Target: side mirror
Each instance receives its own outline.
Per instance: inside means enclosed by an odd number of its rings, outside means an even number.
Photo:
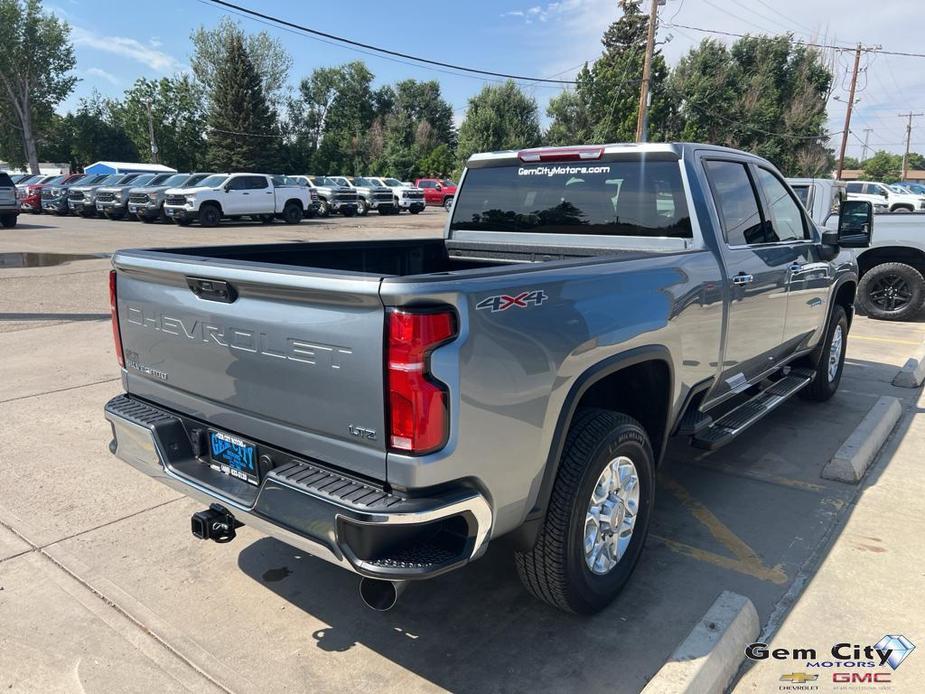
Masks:
[[[849,200],[842,203],[838,221],[837,242],[839,246],[847,248],[869,248],[874,224],[873,206],[869,201]]]

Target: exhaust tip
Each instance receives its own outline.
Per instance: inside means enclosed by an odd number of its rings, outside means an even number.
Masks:
[[[399,597],[405,588],[405,581],[391,581],[362,577],[359,584],[359,592],[362,600],[366,606],[373,610],[383,612],[390,610],[397,604]]]

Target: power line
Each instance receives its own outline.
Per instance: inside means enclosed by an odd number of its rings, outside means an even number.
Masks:
[[[739,38],[752,38],[754,35],[710,29],[677,23],[673,24],[666,24],[666,26],[678,27],[703,33]],[[838,50],[839,51],[849,51],[856,50],[854,46],[831,44],[826,44],[798,39],[791,36],[791,42],[810,47]],[[866,52],[873,52],[886,55],[909,57],[925,58],[925,53],[919,53],[903,51],[888,50],[881,47],[869,47],[862,49]]]
[[[207,2],[229,9],[316,37],[320,37],[350,46],[385,55],[402,58],[416,62],[478,75],[510,79],[518,81],[563,85],[573,85],[577,83],[573,80],[565,80],[527,76],[483,70],[429,59],[368,44],[325,32],[259,12],[222,0],[207,0]]]

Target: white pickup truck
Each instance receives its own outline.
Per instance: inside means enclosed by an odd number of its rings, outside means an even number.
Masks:
[[[302,220],[305,210],[310,209],[311,201],[308,190],[303,186],[292,183],[286,177],[249,173],[213,174],[192,188],[174,188],[166,191],[164,210],[166,216],[183,227],[197,220],[202,227],[216,227],[223,218],[235,218],[246,217],[270,224],[276,217],[288,224],[297,224]]]
[[[868,201],[875,205],[885,205],[888,212],[911,212],[925,210],[925,196],[906,192],[900,188],[896,188],[880,182],[866,181],[852,181],[847,183],[847,191],[848,199]]]
[[[879,214],[869,247],[858,250],[856,255],[860,278],[857,290],[856,303],[867,316],[883,320],[903,321],[916,318],[925,303],[925,212],[907,212]],[[818,225],[834,230],[837,223],[841,200],[854,198],[850,192],[853,182],[836,181],[829,179],[806,179],[790,178],[788,182]]]

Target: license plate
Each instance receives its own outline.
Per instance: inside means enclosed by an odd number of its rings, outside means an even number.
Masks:
[[[259,485],[259,470],[255,445],[239,438],[219,431],[209,430],[209,456],[212,468],[229,475],[255,485]]]

